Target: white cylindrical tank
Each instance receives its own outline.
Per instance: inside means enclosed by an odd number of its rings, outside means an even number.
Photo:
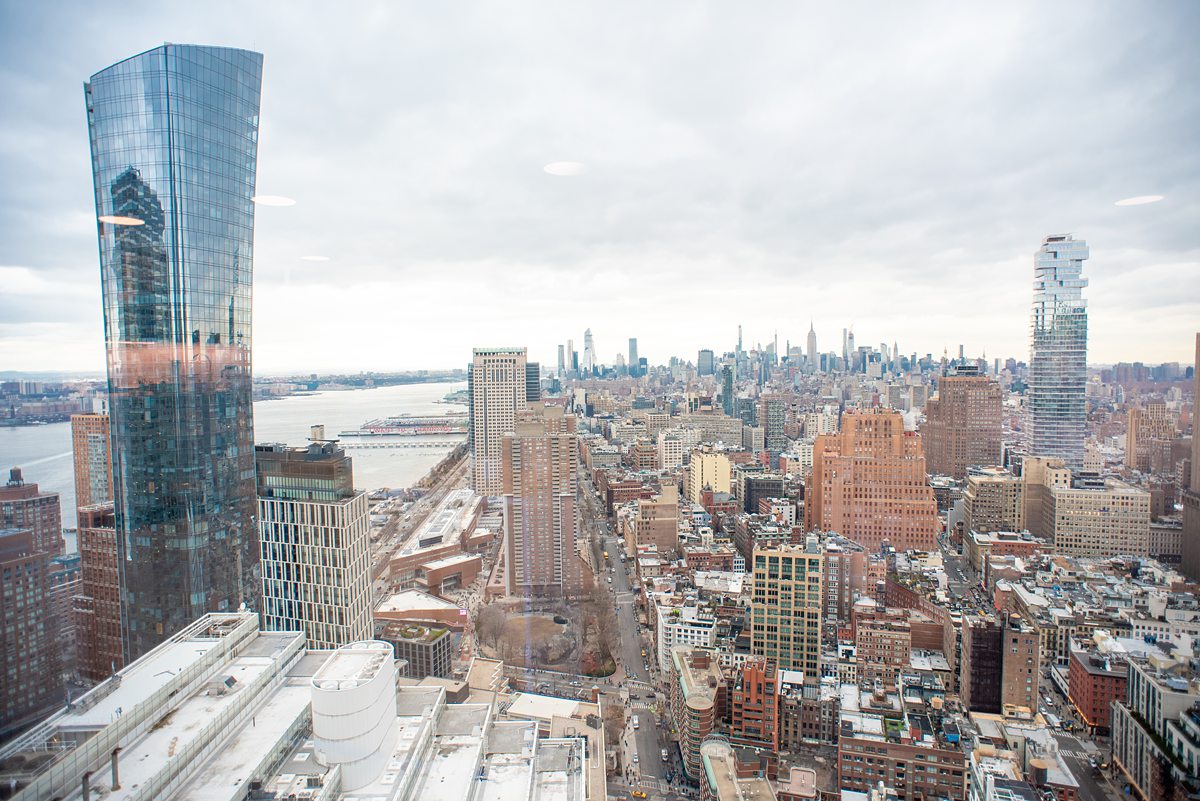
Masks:
[[[342,792],[349,792],[369,784],[381,775],[395,748],[397,735],[395,672],[392,645],[377,641],[361,641],[346,645],[336,651],[312,678],[313,738],[317,760],[326,766],[341,765]]]

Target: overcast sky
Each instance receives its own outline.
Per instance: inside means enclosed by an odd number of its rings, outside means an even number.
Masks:
[[[528,345],[532,356],[552,366],[557,344],[593,329],[600,359],[609,363],[634,335],[651,363],[704,348],[731,350],[741,321],[748,346],[772,338],[802,344],[812,318],[821,350],[840,350],[841,328],[852,325],[859,345],[898,341],[902,351],[1027,357],[1033,254],[1044,234],[1070,232],[1089,241],[1090,362],[1190,360],[1200,320],[1200,5],[1193,3],[601,3],[34,3],[1,1],[0,50],[0,370],[104,369],[95,218],[82,84],[93,72],[164,41],[245,47],[265,53],[258,192],[295,198],[291,208],[258,207],[254,256],[254,356],[256,372],[461,367],[474,345]],[[546,163],[580,162],[579,175],[548,175]],[[1118,199],[1162,194],[1158,203],[1117,207]]]

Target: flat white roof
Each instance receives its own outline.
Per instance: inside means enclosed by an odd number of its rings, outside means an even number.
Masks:
[[[362,641],[339,648],[333,654],[317,672],[312,679],[313,685],[327,689],[334,689],[334,687],[325,687],[325,683],[366,682],[374,678],[384,666],[393,659],[393,648],[386,643],[374,641]]]
[[[266,755],[283,737],[294,722],[306,714],[311,700],[311,685],[305,677],[289,678],[254,715],[250,725],[245,725],[219,752],[215,758],[194,774],[190,781],[174,795],[172,801],[230,801],[244,796],[246,780],[260,764]]]
[[[581,707],[594,707],[595,705],[570,699],[527,693],[517,693],[508,709],[508,715],[515,717],[521,717],[533,720],[549,722],[553,716],[569,717],[578,716]]]
[[[199,638],[166,643],[119,672],[121,684],[89,709],[68,711],[59,721],[59,726],[64,729],[104,727],[115,721],[121,714],[132,711],[136,705],[146,700],[165,685],[176,675],[193,664],[208,651],[221,645],[221,640],[212,638]]]
[[[375,612],[411,612],[417,610],[455,610],[460,609],[457,605],[441,598],[416,590],[407,590],[391,596],[376,608]]]

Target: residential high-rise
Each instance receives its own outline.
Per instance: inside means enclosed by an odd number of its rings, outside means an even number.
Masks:
[[[578,358],[573,345],[573,340],[568,339],[566,345],[566,351],[565,355],[566,361],[566,368],[569,373],[575,377],[578,373]]]
[[[1062,458],[1070,468],[1082,467],[1086,434],[1086,398],[1087,310],[1082,291],[1089,283],[1082,275],[1083,262],[1090,255],[1086,243],[1067,234],[1046,236],[1036,256],[1027,403],[1031,434],[1030,455]]]
[[[805,684],[818,684],[820,679],[823,598],[822,581],[823,554],[814,534],[804,546],[790,545],[767,549],[755,549],[752,556],[753,585],[750,614],[751,632],[751,654],[765,657],[782,670],[804,671]]]
[[[86,413],[71,415],[71,428],[74,464],[76,508],[111,502],[113,498],[112,485],[112,461],[110,455],[110,419],[108,414]]]
[[[1194,396],[1197,400],[1195,404],[1192,419],[1190,486],[1186,486],[1182,494],[1184,506],[1183,522],[1182,569],[1193,580],[1200,580],[1200,421],[1200,410],[1195,409],[1200,406],[1200,332],[1196,337],[1196,348],[1194,374]]]
[[[304,631],[308,647],[331,649],[372,637],[370,522],[366,493],[353,487],[352,460],[335,441],[325,440],[323,426],[314,426],[309,446],[292,448],[280,444],[256,445],[256,465],[262,574],[262,620],[265,631]]]
[[[687,499],[693,503],[701,503],[702,495],[705,490],[710,490],[716,493],[729,493],[731,489],[731,464],[724,452],[715,449],[711,446],[703,446],[691,452],[686,478]]]
[[[60,497],[58,493],[41,491],[36,483],[25,483],[20,467],[12,467],[6,484],[0,487],[0,529],[26,529],[31,532],[33,549],[52,557],[62,554],[65,550],[61,520]]]
[[[15,528],[0,522],[0,574],[3,578],[3,592],[0,596],[0,697],[0,738],[43,716],[63,699],[64,685],[61,679],[58,649],[50,609],[50,572],[53,555],[38,547],[36,533],[29,527]]]
[[[924,409],[925,420],[920,429],[924,445],[927,467],[930,473],[949,476],[962,481],[969,467],[1000,465],[1002,430],[1002,389],[996,381],[982,375],[973,367],[962,367],[941,378],[936,395],[927,401]]]
[[[715,367],[714,364],[714,352],[710,349],[703,349],[698,352],[697,367],[697,374],[701,376],[713,375]]]
[[[904,431],[903,418],[898,412],[877,409],[872,411],[847,412],[842,415],[840,433],[819,436],[814,444],[813,469],[806,483],[805,525],[808,530],[834,531],[862,545],[870,552],[877,552],[884,540],[898,550],[935,548],[938,526],[936,498],[927,481],[921,438],[917,434]]]
[[[1119,778],[1131,787],[1130,797],[1150,801],[1194,797],[1198,783],[1196,761],[1187,759],[1197,751],[1197,738],[1194,727],[1196,706],[1200,703],[1200,675],[1188,660],[1157,653],[1129,655],[1125,697],[1113,703],[1111,709],[1111,737],[1113,764],[1120,771]]]
[[[788,439],[785,432],[786,416],[790,400],[789,396],[780,394],[763,394],[759,399],[758,423],[764,428],[764,448],[775,456],[787,449]]]
[[[502,488],[505,506],[505,576],[507,593],[520,597],[543,596],[575,597],[582,591],[582,572],[576,545],[579,526],[576,502],[578,459],[578,443],[574,431],[575,416],[565,414],[562,406],[538,406],[520,414],[511,430],[501,436]]]
[[[1149,403],[1143,406],[1130,408],[1127,413],[1127,421],[1125,465],[1131,469],[1150,473],[1151,465],[1151,451],[1156,441],[1173,439],[1175,434],[1175,420],[1169,412],[1166,403],[1160,401]]]
[[[807,336],[807,358],[814,371],[820,369],[820,361],[817,349],[817,339],[812,321],[810,319],[810,330]]]
[[[638,344],[636,338],[631,337],[628,341],[628,366],[630,377],[637,377],[641,375],[639,368]]]
[[[498,496],[503,494],[502,436],[513,431],[517,413],[527,408],[526,348],[475,348],[473,354],[473,360],[469,374],[469,439],[473,454],[473,481],[475,491],[484,496]]]
[[[722,368],[722,409],[725,415],[729,417],[735,417],[734,374],[734,366],[730,364],[725,364]]]
[[[81,676],[93,682],[103,681],[124,665],[121,624],[120,575],[113,503],[78,508],[78,543],[81,559],[80,594],[73,599],[76,628],[79,634],[78,669]]]
[[[541,399],[540,370],[540,364],[536,362],[527,362],[525,367],[526,397],[527,403],[533,403]]]
[[[113,454],[113,481],[127,661],[135,659],[207,612],[257,606],[260,583],[256,532],[251,374],[251,292],[255,185],[262,56],[254,52],[218,47],[167,44],[126,59],[92,76],[85,88],[98,227]]]

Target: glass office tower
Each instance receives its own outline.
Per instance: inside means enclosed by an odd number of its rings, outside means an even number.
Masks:
[[[262,55],[228,48],[168,44],[126,59],[94,75],[85,86],[97,215],[109,386],[115,506],[122,601],[122,625],[126,664],[206,612],[255,607],[260,584],[254,517],[256,501],[251,390],[251,286],[255,183]]]
[[[1089,255],[1087,244],[1068,235],[1047,236],[1035,256],[1035,270],[1030,369],[1027,396],[1031,434],[1030,455],[1062,458],[1070,468],[1082,467],[1086,434],[1086,391],[1087,307],[1081,291],[1089,283],[1082,275],[1083,262]]]

